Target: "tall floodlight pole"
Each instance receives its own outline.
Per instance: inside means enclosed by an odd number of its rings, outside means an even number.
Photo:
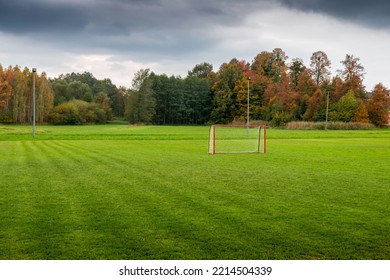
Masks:
[[[35,83],[35,78],[36,68],[32,68],[33,76],[33,137],[35,140],[36,128],[35,130],[36,120],[36,100]]]
[[[248,76],[247,81],[247,134],[249,137],[249,126],[250,122],[249,117],[249,92],[250,94],[249,90],[249,86],[251,78],[252,77]]]
[[[325,130],[327,130],[328,123],[328,119],[329,103],[329,91],[327,91],[327,96],[326,111],[326,119],[325,126]]]

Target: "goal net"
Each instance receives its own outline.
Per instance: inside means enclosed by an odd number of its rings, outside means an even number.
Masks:
[[[259,126],[233,125],[212,125],[209,132],[208,151],[209,154],[243,153],[266,153],[266,126]]]

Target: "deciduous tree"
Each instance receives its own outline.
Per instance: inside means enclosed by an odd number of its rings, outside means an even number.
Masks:
[[[346,91],[351,91],[355,92],[356,96],[362,99],[367,99],[365,88],[363,84],[364,74],[364,68],[359,61],[361,60],[351,55],[347,54],[345,58],[341,63],[343,64],[344,68],[338,71],[341,75],[345,82]]]
[[[353,121],[360,104],[359,100],[355,97],[355,93],[353,91],[349,91],[348,93],[341,98],[340,99],[334,106],[333,110],[329,115],[330,120],[335,121],[349,122]]]
[[[0,122],[12,122],[12,120],[9,109],[9,104],[11,100],[12,96],[12,87],[9,83],[6,77],[6,75],[1,65],[0,66]]]
[[[237,94],[234,89],[235,89],[237,83],[242,79],[243,75],[243,67],[248,64],[242,61],[241,62],[236,59],[232,59],[229,63],[222,64],[217,74],[216,81],[213,85],[212,89],[214,92],[214,108],[211,114],[211,118],[213,122],[228,123],[233,120],[237,113]]]
[[[319,86],[325,81],[329,79],[330,75],[330,67],[331,63],[327,56],[325,52],[321,51],[317,51],[312,54],[310,68],[311,66],[311,71],[313,78],[316,83],[317,86]]]
[[[310,97],[309,98],[307,102],[307,109],[304,115],[304,120],[306,120],[311,121],[316,120],[316,114],[323,105],[324,102],[322,90],[319,88],[318,87],[314,94]]]
[[[303,60],[298,58],[294,58],[292,62],[289,67],[291,80],[291,84],[292,88],[296,88],[298,85],[298,83],[300,76],[302,73],[306,68],[303,63]]]
[[[195,65],[194,68],[190,71],[188,71],[188,76],[191,77],[203,78],[207,78],[210,72],[212,72],[213,68],[213,65],[209,63],[206,62]]]
[[[269,78],[274,82],[280,81],[281,75],[283,71],[282,69],[285,65],[286,59],[288,58],[284,51],[279,48],[275,48],[272,52],[268,52],[264,51],[258,54],[254,59],[251,66],[251,70],[256,74],[265,76]]]
[[[131,123],[151,123],[155,113],[155,106],[156,102],[153,91],[152,86],[152,81],[150,77],[150,69],[142,69],[135,74],[132,82],[133,88],[129,93],[128,99],[126,105],[126,116]]]
[[[389,90],[380,83],[376,85],[373,92],[371,97],[368,102],[367,108],[370,121],[374,124],[379,126],[388,125],[389,109]]]
[[[51,112],[53,108],[54,100],[54,94],[50,83],[47,77],[45,72],[44,72],[39,76],[37,78],[37,83],[36,88],[37,86],[36,95],[36,112],[37,122],[47,122]]]
[[[109,120],[113,119],[112,118],[112,113],[111,102],[106,93],[104,92],[100,92],[99,94],[95,96],[93,101],[97,104],[101,106],[101,107],[104,111],[106,115],[106,119]]]

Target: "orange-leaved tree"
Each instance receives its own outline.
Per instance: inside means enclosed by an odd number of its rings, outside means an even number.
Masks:
[[[368,102],[367,108],[369,117],[371,122],[378,126],[388,125],[388,119],[390,103],[389,94],[389,90],[380,83],[375,86],[375,87],[371,97]]]

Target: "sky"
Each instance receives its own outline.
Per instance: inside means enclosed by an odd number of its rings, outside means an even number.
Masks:
[[[310,58],[313,53],[320,50],[325,52],[331,61],[331,69],[334,75],[342,68],[341,60],[348,54],[358,58],[365,69],[364,84],[369,92],[378,82],[390,88],[389,64],[390,60],[390,1],[386,0],[239,0],[56,0],[0,0],[0,64],[5,67],[18,65],[22,67],[35,68],[53,78],[65,73],[89,71],[98,79],[108,78],[118,86],[129,87],[136,71],[148,68],[157,74],[178,75],[183,77],[197,64],[204,62],[212,63],[216,72],[221,64],[234,58],[251,62],[258,53],[280,48],[288,55],[288,62],[295,58],[301,58],[306,66],[310,66]]]

